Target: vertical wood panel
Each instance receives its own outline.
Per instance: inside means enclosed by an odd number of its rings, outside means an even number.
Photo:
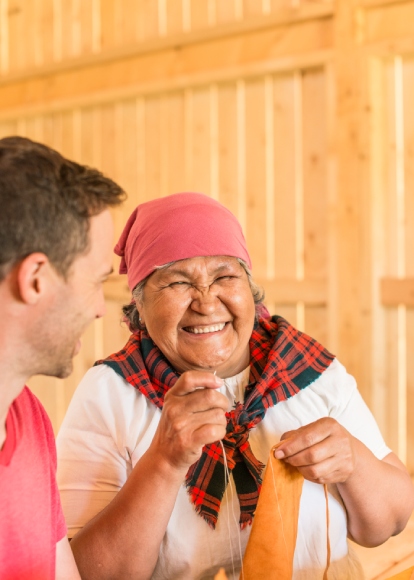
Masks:
[[[253,262],[255,276],[264,280],[267,276],[267,257],[268,251],[265,225],[266,221],[266,168],[265,164],[266,158],[265,147],[266,143],[265,122],[265,86],[263,78],[246,81],[245,103],[246,135],[245,141],[246,153],[246,204],[247,214],[246,237],[247,243]]]
[[[241,0],[227,0],[225,3],[219,0],[215,0],[215,7],[214,11],[215,23],[220,24],[224,24],[228,23],[233,22],[237,19],[237,9],[241,2]]]
[[[0,123],[0,138],[2,138],[15,135],[17,134],[17,123],[12,121],[8,121]]]
[[[238,189],[237,162],[237,148],[236,144],[238,136],[237,129],[237,87],[235,83],[226,83],[219,86],[218,99],[218,119],[219,133],[218,137],[219,173],[219,201],[232,211],[237,216],[238,214],[238,197],[239,193]]]
[[[275,76],[274,85],[274,178],[275,182],[274,197],[274,225],[276,237],[275,274],[277,278],[296,279],[297,269],[296,202],[295,197],[296,181],[299,174],[296,164],[297,160],[295,154],[296,147],[295,116],[296,118],[293,74]]]
[[[160,110],[160,97],[151,97],[146,100],[145,133],[146,174],[144,199],[148,200],[161,196],[161,176],[160,172],[161,160],[161,143]]]
[[[118,32],[118,42],[121,42],[127,45],[131,45],[136,42],[140,42],[144,37],[144,21],[141,4],[138,0],[122,0],[121,21],[120,29]]]
[[[191,138],[191,168],[190,187],[191,191],[199,191],[211,195],[211,173],[210,122],[210,92],[209,87],[196,88],[192,93],[192,115]]]
[[[41,55],[40,64],[48,65],[54,63],[54,54],[53,50],[54,46],[54,9],[53,0],[38,0],[39,5],[38,20],[36,24],[36,34],[41,44]]]
[[[166,9],[166,35],[172,35],[179,34],[183,32],[183,23],[184,19],[183,8],[183,0],[168,0],[165,5]]]
[[[191,16],[191,29],[194,31],[207,28],[212,24],[211,17],[212,17],[211,10],[210,6],[214,0],[189,0],[189,9]]]
[[[110,48],[116,45],[116,30],[115,25],[117,8],[122,4],[117,0],[100,0],[101,44],[103,50]]]
[[[162,164],[165,168],[165,184],[163,184],[163,193],[168,194],[185,191],[186,187],[185,178],[185,98],[183,92],[177,92],[166,95],[163,119],[163,139],[165,147],[166,162]]]
[[[414,57],[403,59],[403,95],[404,141],[404,165],[405,201],[405,272],[408,277],[414,277],[414,114],[413,110],[414,96]],[[414,469],[414,357],[410,354],[414,352],[414,309],[407,309],[406,320],[407,342],[406,346],[407,350],[407,464]]]
[[[23,69],[26,64],[25,58],[26,46],[21,40],[25,37],[25,13],[23,0],[8,0],[7,10],[8,22],[8,42],[9,40],[8,55],[9,71],[18,71]]]
[[[304,205],[304,272],[306,276],[325,278],[327,274],[327,194],[326,190],[327,182],[326,168],[327,164],[326,137],[327,133],[326,120],[326,112],[327,108],[325,100],[326,91],[324,73],[319,69],[306,71],[303,76],[303,109],[302,113],[303,127],[303,169]]]
[[[244,18],[248,18],[252,16],[259,16],[263,14],[264,10],[263,11],[264,6],[268,6],[268,2],[265,0],[243,0],[243,14]]]

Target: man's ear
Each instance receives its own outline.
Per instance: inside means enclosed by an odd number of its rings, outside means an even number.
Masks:
[[[21,300],[28,304],[36,304],[42,296],[45,291],[50,276],[51,266],[48,258],[44,253],[37,252],[31,254],[22,260],[18,267],[17,278],[17,284]]]

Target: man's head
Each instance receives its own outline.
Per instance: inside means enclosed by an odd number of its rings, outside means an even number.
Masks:
[[[99,214],[109,206],[117,206],[122,200],[124,195],[122,189],[110,179],[105,177],[98,171],[66,159],[57,152],[46,146],[21,137],[8,137],[0,140],[0,282],[15,264],[34,252],[43,252],[58,273],[65,278],[75,258],[88,250],[90,218]]]
[[[3,332],[7,334],[6,347],[11,349],[12,335],[16,344],[11,353],[23,375],[44,374],[65,377],[71,372],[73,357],[79,349],[79,338],[90,322],[104,313],[103,283],[112,270],[113,222],[107,207],[119,205],[124,197],[123,189],[98,171],[67,160],[55,151],[45,146],[20,137],[10,137],[0,140],[0,285],[2,300]]]

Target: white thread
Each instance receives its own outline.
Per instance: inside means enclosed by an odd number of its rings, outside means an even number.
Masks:
[[[224,446],[222,441],[220,439],[220,444],[222,448],[223,453],[224,473],[224,477],[225,491],[224,496],[226,499],[227,493],[227,487],[230,483],[230,476],[227,464],[227,461]],[[231,535],[230,522],[229,511],[227,510],[227,522],[229,542],[230,548],[230,552],[232,564],[233,576],[235,575],[234,559],[232,546]]]
[[[234,508],[234,497],[233,488],[228,467],[225,449],[222,440],[219,441],[222,449],[225,480],[224,482],[225,486],[224,498],[227,500],[227,504],[231,506],[232,516],[238,532],[237,538],[238,540],[239,554],[241,566],[241,578],[244,579],[243,564],[243,556],[241,544],[241,537],[239,523],[237,520]],[[232,565],[233,576],[235,577],[235,569],[234,560],[231,537],[229,510],[227,510],[227,523]],[[230,501],[227,495],[228,487],[230,490]],[[224,379],[225,386],[230,390],[228,385]],[[216,376],[216,369],[213,374]]]

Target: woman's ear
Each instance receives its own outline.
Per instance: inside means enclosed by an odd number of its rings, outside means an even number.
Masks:
[[[21,300],[28,304],[36,304],[42,296],[46,289],[50,275],[51,266],[48,258],[44,253],[37,252],[31,254],[22,260],[18,266],[17,277],[17,285]]]

